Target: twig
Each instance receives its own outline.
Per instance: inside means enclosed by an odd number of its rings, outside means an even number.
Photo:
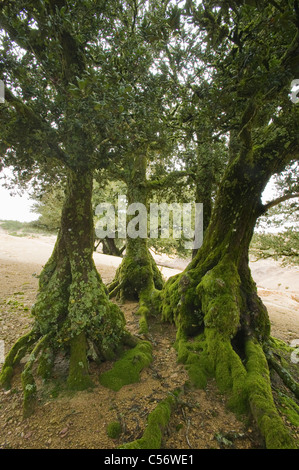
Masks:
[[[190,425],[190,421],[188,418],[187,423],[186,438],[186,440],[190,448],[192,449],[192,447],[189,440],[188,435]]]
[[[190,420],[187,418],[184,408],[182,408],[182,413],[187,426],[186,433],[185,435],[187,443],[190,448],[192,448],[191,444],[190,443],[188,435],[190,426]]]

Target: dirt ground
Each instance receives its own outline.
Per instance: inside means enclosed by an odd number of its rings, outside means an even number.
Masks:
[[[99,374],[110,367],[109,363],[102,364],[101,370],[91,365],[91,374],[96,387],[88,391],[73,394],[59,391],[54,382],[46,384],[38,383],[39,401],[35,414],[25,420],[22,416],[22,397],[20,374],[15,374],[12,390],[6,392],[0,389],[0,448],[27,449],[116,449],[122,444],[141,437],[145,428],[147,416],[161,400],[177,387],[183,387],[188,378],[184,366],[176,362],[176,353],[173,347],[175,331],[172,325],[162,325],[152,320],[147,338],[153,345],[154,359],[150,367],[142,371],[139,383],[126,386],[116,393],[101,386],[98,381]],[[181,402],[171,418],[163,443],[164,449],[217,449],[221,448],[252,449],[263,448],[264,444],[253,422],[239,420],[227,410],[225,397],[219,393],[213,379],[205,390],[186,389]],[[0,340],[4,341],[6,353],[20,336],[29,331],[32,321],[30,310],[36,296],[38,285],[37,277],[52,251],[56,237],[33,236],[29,237],[15,237],[0,230]],[[268,260],[252,263],[251,268],[261,296],[268,309],[272,327],[272,335],[288,342],[299,339],[299,268],[283,268],[277,263]],[[120,259],[95,252],[95,262],[105,284],[112,280]],[[167,278],[184,268],[187,261],[156,257],[163,274]],[[138,333],[137,303],[129,302],[121,306],[126,317],[128,329],[134,334]],[[118,439],[110,439],[107,434],[107,425],[118,420],[122,426],[122,433]],[[298,437],[298,433],[282,414],[285,422]],[[60,365],[63,370],[64,361],[62,356]]]

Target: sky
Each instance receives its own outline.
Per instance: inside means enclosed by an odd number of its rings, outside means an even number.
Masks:
[[[30,200],[28,194],[11,196],[10,191],[2,186],[0,186],[0,220],[17,220],[23,222],[27,222],[38,219],[38,214],[33,213],[30,211],[32,207],[34,202]]]
[[[7,176],[8,180],[13,177],[13,173],[11,169],[6,168],[1,172],[0,177],[0,220],[16,220],[22,222],[29,222],[37,219],[39,215],[31,212],[31,208],[34,206],[34,201],[30,199],[29,193],[24,191],[21,195],[21,192],[18,188],[14,191],[8,189],[4,187],[4,178]],[[13,194],[17,192],[19,194]]]

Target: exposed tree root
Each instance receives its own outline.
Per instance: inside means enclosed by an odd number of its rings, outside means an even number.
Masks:
[[[92,185],[92,175],[88,173],[75,173],[70,171],[61,221],[61,228],[52,255],[42,271],[39,280],[39,289],[36,302],[31,311],[35,319],[32,332],[18,340],[7,356],[0,378],[1,385],[9,388],[15,366],[25,354],[33,350],[23,370],[22,379],[24,394],[24,412],[27,417],[33,410],[37,392],[34,377],[35,370],[44,378],[50,377],[55,358],[59,352],[63,352],[69,359],[69,369],[66,384],[70,390],[81,390],[92,386],[88,368],[88,358],[101,361],[114,359],[124,345],[128,343],[130,336],[125,327],[125,318],[119,307],[109,300],[108,293],[94,264],[93,257],[93,216],[91,203]]]
[[[14,345],[11,349],[6,358],[0,375],[0,384],[3,388],[8,389],[11,387],[11,381],[13,374],[15,368],[30,349],[30,348],[35,342],[38,336],[36,332],[32,331],[21,337]]]
[[[148,291],[152,288],[161,290],[164,284],[161,273],[158,268],[152,256],[145,245],[143,248],[132,255],[126,254],[116,272],[115,278],[108,286],[109,297],[112,298],[116,296],[122,300],[139,300],[141,293],[145,291]]]
[[[111,298],[111,299],[118,296],[118,294],[121,290],[122,288],[122,284],[118,279],[116,280],[115,280],[108,286],[109,298]]]
[[[100,382],[102,385],[115,391],[120,390],[125,385],[126,385],[138,382],[140,377],[140,372],[151,363],[153,359],[152,354],[152,345],[147,341],[138,341],[135,347],[125,352],[123,356],[115,362],[111,370],[107,371],[100,376]]]
[[[83,390],[93,386],[89,373],[89,359],[101,361],[115,357],[123,347],[131,347],[135,342],[128,332],[119,330],[114,345],[106,345],[101,342],[96,342],[94,337],[90,336],[87,342],[87,337],[83,331],[79,334],[68,339],[61,345],[61,334],[55,334],[53,330],[44,335],[34,329],[33,331],[20,338],[11,349],[5,360],[0,376],[0,385],[6,389],[11,389],[11,381],[15,370],[21,359],[28,354],[30,354],[24,367],[21,376],[24,400],[23,401],[23,413],[24,417],[28,417],[34,412],[37,398],[37,389],[35,375],[39,375],[44,379],[50,379],[56,355],[60,352],[65,352],[69,357],[69,370],[66,385],[69,390]],[[113,324],[106,323],[107,333],[107,337],[111,328],[113,328]],[[120,326],[122,330],[124,325],[121,320]],[[110,341],[108,336],[105,341]]]
[[[148,316],[157,311],[157,300],[164,284],[161,273],[147,247],[146,240],[138,240],[136,253],[132,254],[133,249],[131,240],[128,244],[131,255],[127,253],[123,259],[121,264],[117,270],[115,278],[108,286],[109,298],[118,297],[122,302],[126,300],[139,300],[139,308],[136,314],[140,316],[140,334],[146,334],[148,330],[147,321]]]
[[[160,449],[162,441],[163,435],[167,427],[172,413],[178,403],[178,397],[180,392],[181,391],[177,390],[172,393],[169,393],[168,397],[159,403],[155,409],[149,414],[147,421],[147,425],[142,437],[136,440],[125,444],[119,447],[122,449]]]
[[[267,449],[296,449],[297,447],[293,439],[287,430],[276,408],[273,398],[271,386],[269,370],[266,358],[263,352],[261,345],[251,340],[247,344],[246,349],[248,359],[246,365],[248,374],[246,380],[245,385],[248,391],[248,400],[252,414],[255,419],[262,434],[265,439]]]
[[[274,354],[272,350],[268,348],[265,348],[265,353],[269,366],[274,369],[283,381],[286,387],[291,391],[292,391],[296,398],[299,399],[299,385],[292,376],[289,371],[282,366],[279,362],[279,361],[275,359]]]
[[[50,335],[46,335],[39,339],[30,356],[29,360],[28,360],[22,373],[22,384],[24,396],[23,407],[23,413],[24,417],[30,416],[33,412],[35,407],[37,395],[37,389],[33,374],[33,367],[37,359],[39,354],[44,348],[49,341]]]

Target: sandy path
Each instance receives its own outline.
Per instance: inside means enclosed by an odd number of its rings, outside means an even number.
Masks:
[[[299,267],[282,267],[276,262],[272,260],[261,260],[250,264],[254,280],[257,284],[259,293],[268,309],[272,325],[272,333],[284,340],[289,341],[299,338]],[[21,237],[12,236],[0,229],[0,260],[6,265],[18,263],[23,264],[22,269],[35,265],[41,269],[51,255],[55,241],[55,236],[43,236]],[[105,283],[112,280],[116,269],[121,262],[121,258],[114,257],[94,252],[95,263],[101,274]],[[183,270],[187,264],[187,260],[176,260],[165,257],[154,255],[165,279]]]

